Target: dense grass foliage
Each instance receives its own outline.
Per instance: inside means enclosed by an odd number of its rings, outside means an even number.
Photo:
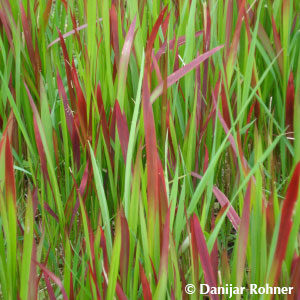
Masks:
[[[185,294],[185,285],[206,283],[215,286],[233,285],[247,287],[251,284],[294,287],[293,294],[276,296],[273,299],[300,299],[300,257],[299,253],[300,199],[299,195],[300,157],[300,2],[295,0],[221,0],[217,1],[175,0],[171,1],[61,0],[0,0],[0,298],[9,300],[60,299],[205,299],[197,292],[192,295]],[[236,299],[272,299],[270,295],[245,295]],[[211,295],[211,299],[222,299],[217,295]]]

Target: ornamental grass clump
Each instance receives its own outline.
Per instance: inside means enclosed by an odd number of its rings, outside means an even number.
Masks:
[[[300,8],[299,1],[277,0],[198,1],[192,0],[158,1],[39,0],[27,1],[0,0],[0,299],[10,300],[59,299],[146,299],[236,299],[300,299],[299,217],[300,213],[299,181],[300,177]]]

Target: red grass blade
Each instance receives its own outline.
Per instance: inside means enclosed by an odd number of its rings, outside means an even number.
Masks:
[[[145,74],[143,84],[143,109],[144,121],[145,133],[146,149],[147,171],[147,194],[149,210],[148,225],[148,230],[150,234],[149,239],[153,242],[152,238],[154,233],[155,223],[157,212],[159,206],[158,199],[159,192],[158,191],[158,169],[156,141],[155,127],[154,122],[154,118],[152,108],[150,101],[150,96],[148,82],[146,72]]]
[[[154,69],[155,70],[158,82],[162,83],[163,81],[162,77],[158,63],[158,62],[154,54],[154,53],[153,51],[151,55],[152,61],[152,66]],[[165,78],[164,80],[166,80]]]
[[[98,283],[97,282],[96,274],[95,273],[92,269],[91,264],[92,263],[88,262],[89,273],[91,278],[92,278],[95,288],[96,288],[97,297],[96,299],[96,294],[95,296],[92,290],[93,298],[94,299],[101,300],[101,297]]]
[[[58,217],[55,213],[51,208],[47,202],[45,202],[44,205],[45,210],[58,222],[59,222],[59,218]]]
[[[53,0],[48,0],[46,6],[46,7],[43,14],[44,28],[46,28],[46,26],[47,26],[50,14]]]
[[[157,35],[159,29],[163,21],[164,16],[167,9],[167,5],[161,12],[158,17],[153,27],[147,43],[146,52],[146,61],[145,65],[148,66],[146,65],[150,64],[151,54],[154,42]]]
[[[24,83],[25,87],[30,103],[33,113],[34,129],[36,142],[39,155],[41,164],[42,171],[46,181],[48,181],[51,190],[53,195],[54,200],[56,198],[55,197],[52,185],[49,176],[47,165],[47,161],[45,152],[41,137],[39,127],[38,129],[37,119],[39,118],[39,114],[37,109],[30,92],[25,82]],[[58,221],[58,217],[50,207],[47,202],[44,202],[45,208],[50,214],[52,216]]]
[[[211,56],[225,46],[221,45],[208,51],[205,53],[200,55],[192,61],[170,75],[168,76],[167,81],[167,87],[170,87],[186,74],[194,69]],[[163,83],[160,83],[154,90],[151,95],[151,103],[152,103],[162,94],[163,90]]]
[[[36,259],[36,250],[37,252],[36,246],[35,239],[33,239],[33,243],[31,259],[30,275],[29,279],[30,283],[28,290],[28,299],[37,300],[38,298],[38,278],[37,274],[36,265],[34,262]],[[32,200],[34,197],[33,195]],[[34,208],[34,203],[33,206]]]
[[[216,287],[217,285],[217,281],[214,275],[213,268],[211,262],[204,235],[197,217],[195,213],[191,218],[191,236],[192,242],[196,247],[198,251],[204,275],[205,282],[210,286],[212,286]],[[220,298],[218,296],[214,294],[210,294],[211,299],[215,300]]]
[[[152,295],[149,283],[146,276],[143,268],[141,264],[142,263],[139,263],[139,267],[142,286],[143,288],[143,292],[144,300],[152,300]]]
[[[157,153],[158,172],[158,176],[159,200],[160,216],[161,220],[161,224],[163,224],[165,221],[165,216],[168,210],[168,198],[166,189],[165,180],[162,164],[158,155]]]
[[[288,300],[300,300],[300,288],[299,284],[300,280],[300,256],[299,256],[294,259],[292,268],[291,277],[291,282],[290,286],[294,288],[291,295],[288,296]]]
[[[170,12],[169,12],[163,22],[161,26],[162,32],[165,40],[167,38],[166,34],[168,29],[170,17]]]
[[[14,45],[12,37],[12,34],[10,28],[9,22],[7,18],[7,14],[4,9],[0,9],[0,19],[3,26],[4,27],[5,35],[10,45],[11,49],[14,49]],[[14,54],[14,51],[13,52]]]
[[[174,290],[172,287],[171,292],[171,300],[176,300],[175,297]]]
[[[44,273],[44,279],[46,284],[47,292],[48,290],[48,295],[50,299],[51,300],[57,300],[57,297],[56,299],[55,294],[52,286],[50,282],[49,277],[48,275]]]
[[[50,271],[42,264],[38,262],[35,263],[41,268],[41,269],[44,274],[45,277],[45,275],[47,276],[57,285],[58,285],[60,289],[64,300],[68,300],[68,298],[62,283],[60,279],[54,274]]]
[[[126,35],[120,59],[118,77],[118,92],[117,97],[120,102],[122,113],[124,110],[124,105],[123,100],[125,92],[127,73],[129,60],[133,42],[136,23],[136,17],[135,17],[132,22]]]
[[[110,137],[114,142],[115,140],[115,136],[116,120],[116,107],[114,106],[112,113],[110,115]]]
[[[76,112],[78,116],[80,125],[81,132],[83,136],[84,142],[86,142],[88,137],[87,120],[87,107],[84,95],[80,85],[77,73],[75,66],[74,60],[72,60],[72,71],[71,69],[73,81],[75,85],[76,92],[78,101],[76,106],[77,112]]]
[[[300,171],[300,162],[298,162],[293,173],[291,180],[287,189],[286,196],[283,204],[281,216],[279,232],[278,236],[276,249],[275,251],[275,255],[270,274],[270,282],[275,286],[279,278],[283,261],[285,257],[287,247],[290,233],[292,226],[292,218],[294,209],[298,196],[299,189]]]
[[[88,178],[91,173],[90,172],[89,165],[90,167],[89,161],[88,161],[83,174],[81,182],[79,187],[78,192],[83,199],[84,193],[85,189],[86,190],[88,183]],[[74,221],[75,217],[80,205],[79,199],[78,195],[76,198],[76,202],[73,210],[70,224],[70,228],[71,228]]]
[[[170,225],[170,208],[169,206],[165,220],[165,224],[164,225],[162,241],[161,254],[160,262],[159,277],[161,277],[163,272],[167,272],[168,270],[168,261],[169,245]]]
[[[80,31],[86,28],[87,26],[88,28],[88,24],[84,24],[80,26],[79,26],[72,30],[62,35],[61,34],[62,39],[65,39],[70,36],[74,34],[75,34],[76,31]],[[50,43],[47,47],[48,49],[61,40],[60,37],[56,39]],[[96,21],[98,22],[102,21],[102,18],[100,18]]]
[[[122,113],[118,102],[117,100],[115,104],[116,116],[116,120],[121,147],[123,158],[126,164],[127,150],[128,149],[129,133],[128,126],[126,118],[125,113]]]
[[[157,157],[158,159],[157,149],[154,119],[153,113],[152,106],[150,102],[150,90],[149,85],[150,81],[151,59],[152,48],[157,34],[167,8],[166,6],[159,16],[155,24],[154,25],[148,40],[146,52],[144,77],[143,80],[142,94],[143,102],[143,110],[145,133],[146,149],[147,171],[147,180],[148,184],[147,188],[149,213],[148,220],[148,235],[149,241],[152,246],[154,242],[154,238],[155,224],[157,215],[157,211],[159,207],[159,200],[158,177],[158,164]],[[154,247],[150,246],[150,253],[152,254]]]
[[[158,284],[158,280],[157,273],[155,269],[155,267],[153,263],[153,261],[150,257],[150,261],[153,274],[155,284],[157,285]]]
[[[222,109],[223,116],[225,121],[228,128],[231,128],[231,124],[229,110],[227,99],[227,97],[225,91],[224,83],[222,83],[221,90]]]
[[[290,74],[287,87],[286,98],[286,106],[285,123],[288,128],[287,129],[288,133],[287,136],[291,138],[293,138],[294,134],[293,135],[294,128],[293,130],[294,116],[294,102],[295,96],[294,79],[292,71],[291,70]]]
[[[34,48],[32,42],[32,36],[31,31],[26,14],[22,2],[20,2],[20,8],[22,23],[23,28],[24,32],[25,41],[27,46],[28,52],[32,65],[34,68],[36,74],[36,66],[35,53]]]
[[[209,159],[209,155],[208,150],[206,144],[204,144],[205,148],[205,154],[203,168],[203,174],[205,173],[208,167]]]
[[[34,129],[37,147],[41,163],[41,166],[44,177],[49,181],[49,185],[50,183],[49,177],[48,173],[46,156],[42,142],[42,141],[36,119],[38,116],[38,111],[36,107],[30,92],[25,82],[24,83],[25,87],[30,103],[33,113]]]
[[[222,207],[227,206],[229,206],[230,207],[227,213],[227,216],[235,229],[238,230],[240,223],[240,218],[230,203],[230,202],[226,196],[225,196],[221,190],[220,190],[215,186],[213,186],[213,192],[216,198]],[[202,179],[202,176],[194,172],[191,172],[191,175],[199,179]]]
[[[119,283],[120,282],[117,282],[116,287],[116,294],[119,300],[127,300],[127,298]]]
[[[61,2],[62,2],[64,6],[66,11],[68,10],[68,5],[66,0],[62,0]]]
[[[104,266],[106,273],[107,273],[109,269],[108,260],[107,249],[106,245],[106,241],[104,232],[100,226],[99,229],[101,231],[100,246],[102,250],[103,254],[104,262]]]
[[[229,0],[228,3],[227,7],[226,24],[226,37],[225,41],[226,41],[225,47],[225,51],[226,55],[227,56],[229,52],[231,39],[230,40],[231,34],[232,23],[233,17],[233,0]]]

